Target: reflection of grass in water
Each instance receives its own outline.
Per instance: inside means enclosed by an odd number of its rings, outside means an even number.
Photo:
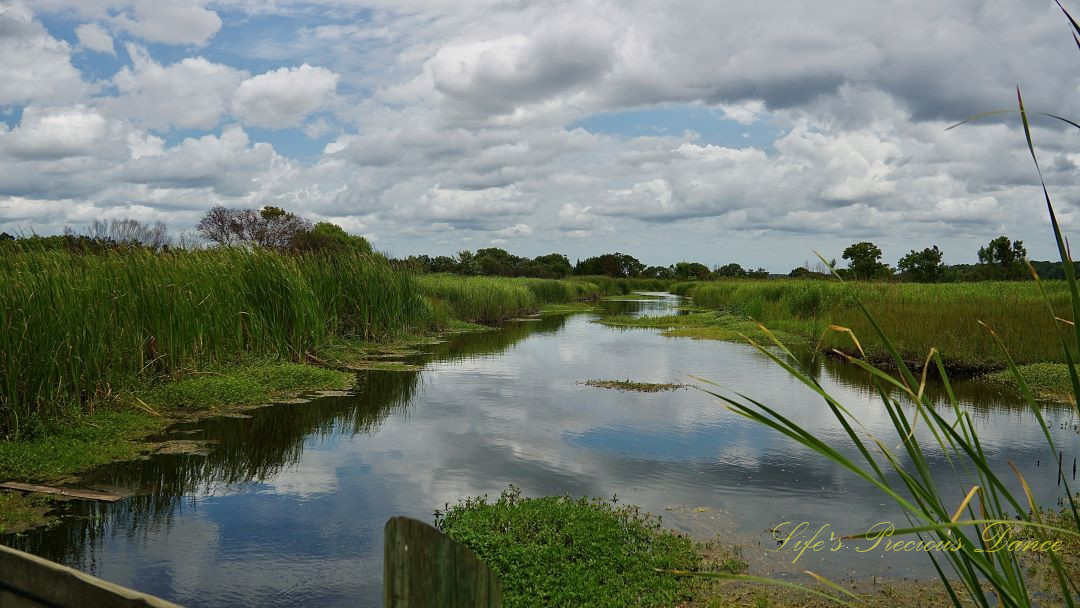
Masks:
[[[22,536],[5,538],[5,543],[55,561],[87,563],[94,557],[93,548],[112,531],[121,530],[126,534],[137,535],[169,521],[182,505],[183,497],[214,492],[234,484],[272,480],[282,469],[297,465],[303,455],[307,440],[373,432],[388,416],[405,408],[415,394],[422,375],[415,373],[367,372],[358,376],[356,385],[349,396],[315,400],[300,405],[267,407],[249,411],[250,419],[216,418],[185,424],[177,430],[193,429],[199,432],[182,437],[215,442],[207,455],[159,455],[148,459],[117,462],[97,470],[86,481],[92,485],[123,487],[137,490],[138,494],[118,503],[73,505],[85,517],[67,518],[55,529],[34,529]]]
[[[592,379],[581,383],[591,387],[628,391],[643,392],[658,392],[686,388],[686,385],[673,383],[657,383],[637,382],[628,380],[604,380]]]

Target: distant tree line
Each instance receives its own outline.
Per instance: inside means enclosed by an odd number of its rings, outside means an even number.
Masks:
[[[513,277],[559,278],[597,275],[684,280],[709,280],[721,278],[768,278],[771,274],[763,268],[747,269],[734,262],[710,268],[703,263],[683,261],[667,266],[647,266],[633,256],[618,251],[571,262],[565,254],[553,253],[532,258],[516,256],[501,248],[491,247],[449,256],[414,255],[391,261],[397,266],[417,271]],[[978,264],[944,265],[942,250],[936,245],[902,255],[895,268],[881,261],[883,253],[877,245],[867,240],[850,245],[841,253],[847,267],[840,267],[836,259],[812,267],[807,263],[791,270],[787,276],[799,278],[829,278],[832,268],[844,278],[858,280],[885,280],[919,282],[960,282],[990,280],[1022,280],[1031,278],[1025,264],[1027,252],[1022,242],[1001,235],[977,250]],[[203,241],[222,246],[258,247],[293,253],[350,251],[371,254],[373,249],[365,237],[349,234],[337,224],[325,222],[315,223],[279,207],[267,206],[257,209],[231,209],[219,206],[209,209],[197,225],[197,234]],[[181,234],[178,239],[171,238],[162,222],[144,223],[129,218],[107,221],[95,220],[80,234],[69,228],[61,235],[48,236],[0,234],[0,251],[11,247],[64,250],[88,254],[124,249],[167,250],[174,247],[187,248],[200,245],[189,235]],[[1032,266],[1044,279],[1065,279],[1064,268],[1060,262],[1032,261]]]
[[[340,252],[374,253],[370,244],[364,237],[350,234],[336,224],[325,222],[313,224],[300,216],[277,207],[269,206],[258,209],[231,209],[216,205],[206,213],[197,226],[198,236],[205,241],[221,246],[258,247],[293,253]],[[45,250],[62,250],[81,253],[103,253],[109,251],[139,249],[154,251],[166,251],[172,248],[191,248],[201,244],[189,235],[183,234],[177,239],[170,238],[164,222],[144,223],[131,219],[119,219],[110,221],[94,220],[84,232],[78,233],[67,227],[62,235],[42,236],[34,234],[18,237],[5,232],[0,234],[0,247],[13,245],[22,249]]]
[[[737,264],[729,264],[711,269],[700,262],[680,262],[667,266],[647,266],[635,257],[617,252],[577,260],[573,265],[565,254],[553,253],[532,258],[516,256],[500,248],[485,248],[474,251],[461,251],[455,256],[440,256],[414,255],[395,261],[399,266],[422,272],[440,272],[467,275],[483,275],[517,277],[560,278],[571,276],[595,276],[600,275],[618,278],[650,278],[688,280],[708,280],[722,276],[766,278],[769,274],[764,268],[748,271]]]
[[[828,277],[830,267],[843,277],[858,280],[895,280],[915,282],[957,282],[991,280],[1021,280],[1031,278],[1024,262],[1028,252],[1021,241],[999,236],[977,251],[979,264],[968,264],[944,265],[942,250],[936,245],[919,250],[911,250],[899,259],[895,268],[882,262],[882,251],[876,244],[866,241],[852,244],[843,251],[842,258],[848,262],[846,268],[839,268],[835,259],[826,266],[822,264],[813,270],[807,265],[793,269],[788,275],[794,277]],[[1064,269],[1060,262],[1035,261],[1031,264],[1039,273],[1041,278],[1054,279],[1064,278]]]

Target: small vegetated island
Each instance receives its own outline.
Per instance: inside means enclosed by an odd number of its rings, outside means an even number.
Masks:
[[[978,251],[978,265],[945,266],[938,246],[912,251],[890,268],[873,242],[855,243],[842,252],[843,264],[801,266],[782,276],[729,263],[711,268],[695,261],[651,267],[624,253],[605,254],[574,262],[557,253],[527,259],[494,247],[452,256],[391,258],[332,223],[314,224],[281,208],[218,209],[202,218],[199,242],[170,239],[164,227],[130,220],[94,223],[88,230],[56,236],[0,236],[0,413],[0,482],[78,483],[78,475],[104,463],[133,458],[162,448],[146,439],[175,422],[225,414],[311,392],[347,389],[362,370],[415,371],[409,357],[451,332],[483,331],[508,320],[539,314],[596,311],[600,299],[644,290],[682,295],[689,310],[672,316],[599,315],[596,322],[619,327],[655,328],[672,337],[768,343],[855,359],[891,369],[906,365],[920,373],[935,348],[945,370],[1017,390],[1023,381],[1042,399],[1069,399],[1072,386],[1055,319],[1071,319],[1069,290],[1061,263],[1033,262],[1042,283],[1031,280],[1023,244],[1001,235]],[[762,601],[756,588],[719,586],[711,580],[675,576],[673,570],[739,575],[748,567],[734,548],[699,543],[665,529],[654,517],[612,500],[524,496],[513,487],[496,500],[468,499],[436,515],[439,528],[476,551],[501,577],[509,605],[730,605],[724,602]],[[47,520],[50,504],[41,496],[0,491],[0,532],[18,531]],[[684,384],[599,378],[578,380],[589,387],[662,394]],[[927,606],[948,599],[942,592],[917,587]],[[997,340],[1006,344],[1018,367],[1010,370]],[[800,602],[816,602],[814,597],[787,591]],[[880,334],[859,306],[872,313]]]

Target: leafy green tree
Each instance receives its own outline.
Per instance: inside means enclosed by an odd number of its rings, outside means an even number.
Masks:
[[[707,266],[703,264],[695,262],[677,262],[674,267],[674,273],[676,278],[683,280],[693,279],[696,280],[706,280],[710,278],[711,274]]]
[[[342,228],[335,224],[327,222],[316,223],[310,230],[301,231],[293,235],[289,246],[291,250],[299,252],[330,252],[372,254],[374,249],[364,237],[349,234]]]
[[[462,250],[457,255],[455,270],[458,274],[469,275],[477,275],[481,274],[482,269],[476,259],[476,257],[470,250]]]
[[[429,268],[427,269],[431,272],[446,273],[456,272],[458,268],[458,260],[449,256],[436,256],[430,260]]]
[[[942,261],[942,251],[935,245],[920,251],[912,250],[900,259],[897,265],[898,269],[913,280],[919,282],[938,282],[944,277],[946,268]]]
[[[871,242],[864,241],[850,245],[844,251],[841,257],[849,261],[848,268],[855,279],[869,279],[886,274],[886,266],[880,260],[882,253],[881,249]]]
[[[727,277],[746,277],[748,273],[740,264],[734,263],[729,263],[715,269],[715,276]]]
[[[978,258],[980,263],[994,266],[1007,267],[1026,259],[1027,252],[1020,240],[1010,241],[1007,236],[1002,235],[990,241],[987,246],[978,249]]]
[[[649,266],[642,271],[641,276],[645,278],[664,279],[671,279],[675,278],[674,268],[671,266]]]
[[[979,262],[983,267],[984,278],[999,279],[1017,279],[1026,277],[1026,271],[1023,262],[1027,254],[1022,242],[1018,240],[1011,241],[1008,237],[1002,235],[990,241],[985,247],[981,247],[978,251]]]
[[[758,268],[747,272],[747,278],[763,279],[767,279],[769,275],[769,271],[764,268],[760,267]]]
[[[515,276],[518,272],[519,268],[525,260],[511,254],[504,249],[491,247],[477,250],[475,257],[475,261],[479,266],[480,270],[480,274],[492,276]]]
[[[578,275],[605,275],[615,277],[638,277],[645,268],[644,264],[632,256],[616,252],[595,257],[591,257],[579,262],[573,272]]]
[[[571,273],[572,267],[566,255],[555,253],[537,257],[532,260],[531,267],[538,268],[550,276],[556,278],[561,278],[565,277]],[[535,276],[543,276],[538,274]]]

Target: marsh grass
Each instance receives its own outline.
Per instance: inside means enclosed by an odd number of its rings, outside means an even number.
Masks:
[[[796,334],[828,351],[835,348],[853,355],[856,351],[848,335],[829,331],[830,324],[846,327],[858,334],[865,356],[878,364],[890,364],[891,354],[859,307],[864,305],[907,363],[912,366],[920,365],[930,347],[938,348],[949,371],[971,373],[1003,369],[1007,364],[993,337],[978,323],[990,325],[1007,345],[1014,360],[1021,364],[1065,361],[1054,319],[1046,314],[1048,302],[1056,317],[1072,319],[1068,285],[1063,281],[1043,282],[1046,298],[1034,282],[991,282],[934,284],[821,281],[804,279],[729,279],[720,281],[678,284],[673,289],[692,298],[696,307],[716,309],[764,324],[773,330]]]
[[[326,257],[284,255],[261,250],[223,249],[158,253],[131,251],[102,254],[74,254],[63,252],[7,252],[0,259],[0,349],[0,437],[30,436],[46,421],[67,416],[72,409],[93,412],[95,405],[112,401],[120,390],[139,377],[176,377],[203,364],[226,361],[245,353],[263,353],[285,360],[302,360],[311,349],[338,336],[376,339],[430,323],[430,309],[415,290],[412,277],[393,271],[382,257],[361,255]]]
[[[493,323],[540,311],[545,304],[568,304],[597,297],[599,291],[596,285],[588,282],[550,279],[513,278],[455,275],[449,274],[416,275],[415,280],[420,293],[429,298],[434,309],[440,311],[440,316],[476,323]]]
[[[284,362],[319,360],[318,353],[341,341],[385,342],[438,329],[476,330],[474,323],[491,323],[536,311],[545,304],[569,304],[596,297],[599,289],[590,282],[435,275],[415,276],[394,269],[378,255],[346,254],[331,256],[285,255],[267,250],[224,249],[154,253],[137,249],[95,254],[7,249],[0,254],[0,347],[0,438],[28,438],[42,434],[51,422],[115,404],[118,396],[149,381],[175,380],[252,354]],[[198,390],[230,402],[252,387],[237,378],[217,382],[196,378],[164,391]],[[192,404],[204,401],[199,395],[189,395]]]
[[[661,329],[661,335],[669,337],[683,337],[744,342],[747,335],[764,339],[766,335],[755,322],[743,316],[720,311],[699,311],[684,315],[650,316],[614,315],[596,319],[595,323],[622,328],[650,328]],[[776,330],[771,334],[789,345],[803,344],[808,343],[806,339],[792,333]]]

